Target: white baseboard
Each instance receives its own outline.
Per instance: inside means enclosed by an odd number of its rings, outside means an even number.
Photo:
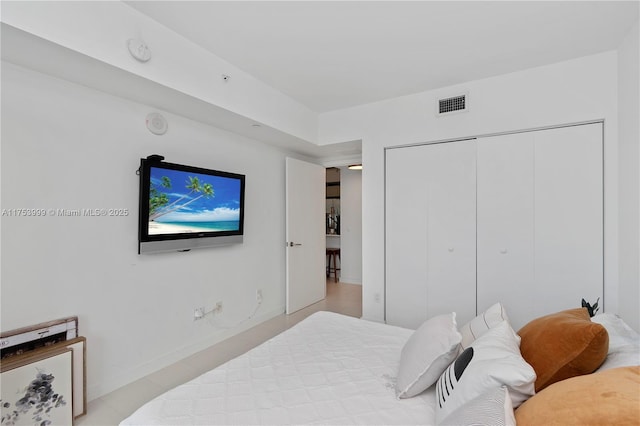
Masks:
[[[341,275],[339,278],[339,281],[343,283],[354,284],[358,285],[362,285],[362,281],[361,278],[357,278],[345,276]]]

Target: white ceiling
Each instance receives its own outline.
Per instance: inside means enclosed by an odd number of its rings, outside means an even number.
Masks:
[[[325,112],[552,63],[614,49],[638,19],[639,1],[554,1],[550,2],[502,1],[493,2],[477,1],[281,1],[127,1],[129,5],[317,112]]]

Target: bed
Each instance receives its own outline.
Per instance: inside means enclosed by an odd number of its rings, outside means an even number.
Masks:
[[[544,393],[534,390],[535,372],[520,357],[520,338],[508,325],[508,318],[501,304],[496,304],[473,321],[461,327],[455,323],[455,313],[431,319],[416,331],[327,312],[315,313],[290,329],[236,358],[151,400],[122,422],[121,426],[144,425],[277,424],[458,424],[467,423],[516,424],[514,408]],[[605,352],[612,362],[606,369],[616,370],[634,368],[625,366],[640,364],[640,336],[615,316],[609,316],[600,324],[588,321],[607,330],[615,356]],[[484,338],[492,334],[506,337],[512,347],[511,334],[517,342],[507,357],[494,343],[504,337]],[[464,373],[456,380],[463,352],[467,354],[474,351],[473,359],[466,362]],[[444,413],[442,407],[443,394],[450,405],[459,397],[463,400]],[[492,375],[488,389],[485,378],[475,382],[475,371]],[[640,371],[632,372],[632,381],[640,377]],[[632,406],[628,414],[633,419],[636,414]],[[465,388],[470,381],[476,389]],[[483,323],[480,331],[474,326]]]

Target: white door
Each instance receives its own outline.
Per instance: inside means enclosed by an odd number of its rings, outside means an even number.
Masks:
[[[469,140],[432,145],[431,161],[428,166],[430,178],[428,187],[429,207],[428,205],[427,258],[429,272],[427,283],[427,318],[455,311],[457,324],[462,325],[476,317],[476,246],[475,242],[476,230],[476,148],[475,141]]]
[[[475,141],[455,142],[386,150],[386,255],[385,269],[386,297],[386,323],[415,329],[425,320],[435,315],[456,311],[458,323],[463,324],[476,315],[475,256]]]
[[[547,313],[580,306],[581,297],[593,304],[600,297],[600,313],[605,308],[603,298],[604,285],[603,220],[603,154],[602,123],[560,128],[536,133],[535,174],[536,187],[534,196],[536,201],[535,218],[535,237],[536,281],[545,283],[549,292],[554,291],[554,302],[547,305]]]
[[[325,232],[325,167],[292,158],[286,158],[286,313],[290,314],[325,298],[326,294],[325,255],[326,251]]]
[[[511,312],[524,305],[523,317],[534,318],[533,314],[528,310],[530,298],[524,296],[523,292],[531,291],[528,297],[539,293],[535,278],[535,245],[534,154],[534,131],[516,134],[482,138],[477,139],[477,278],[478,294],[477,311],[482,312],[498,301],[503,303],[513,324],[514,317],[520,316],[520,312]],[[545,297],[551,298],[549,293]]]
[[[599,296],[602,307],[603,281],[603,204],[602,125],[592,124],[478,139],[478,242],[478,311],[482,311],[497,301],[504,303],[512,324],[516,330],[531,319],[547,314],[580,306],[582,297],[593,304]]]

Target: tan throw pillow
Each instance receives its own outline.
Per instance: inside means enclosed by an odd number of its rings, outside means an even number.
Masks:
[[[640,418],[640,366],[617,368],[596,373],[572,378],[551,385],[522,404],[515,412],[517,426],[562,425],[600,426],[605,425],[638,425]]]
[[[521,338],[520,349],[523,357],[533,368],[537,375],[535,386],[537,392],[558,381],[580,375],[592,373],[604,362],[608,351],[608,335],[606,329],[600,324],[592,322],[586,308],[578,308],[560,312],[535,319],[523,327],[518,333]]]

